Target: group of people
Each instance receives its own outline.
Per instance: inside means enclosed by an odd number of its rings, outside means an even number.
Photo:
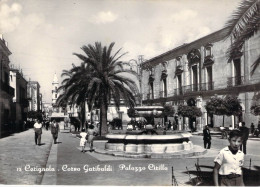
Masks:
[[[41,142],[42,131],[43,125],[41,121],[39,120],[41,119],[37,119],[34,125],[35,139],[35,144],[39,146],[42,145]],[[57,144],[58,134],[60,130],[59,125],[56,121],[57,120],[53,120],[50,126],[51,132],[54,142],[54,144]]]
[[[97,133],[95,129],[94,130],[94,126],[95,125],[91,124],[88,126],[87,133],[84,127],[79,135],[80,139],[80,147],[82,148],[81,152],[83,153],[87,152],[85,150],[86,143],[88,143],[90,148],[90,152],[94,151],[93,146],[93,140],[95,135],[96,137]]]

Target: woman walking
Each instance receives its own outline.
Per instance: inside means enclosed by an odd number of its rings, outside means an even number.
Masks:
[[[94,136],[96,133],[94,129],[94,127],[92,123],[89,127],[88,132],[87,130],[88,140],[87,142],[89,143],[90,151],[90,152],[94,151],[93,148],[93,140]]]

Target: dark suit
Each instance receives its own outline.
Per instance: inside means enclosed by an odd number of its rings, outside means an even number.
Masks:
[[[51,123],[51,127],[50,127],[54,142],[55,145],[57,142],[58,135],[59,129],[59,125],[60,124],[56,123],[57,124]]]
[[[203,131],[204,148],[206,149],[210,149],[211,145],[211,137],[210,130],[207,128],[206,127]]]
[[[244,126],[243,126],[239,128],[241,129],[240,130],[242,133],[243,142],[241,146],[240,147],[241,152],[243,149],[243,153],[246,154],[246,146],[249,135],[249,128],[248,128]]]

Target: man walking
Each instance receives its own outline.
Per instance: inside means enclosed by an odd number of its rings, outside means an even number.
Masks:
[[[245,122],[242,122],[242,127],[240,127],[240,131],[242,132],[242,136],[243,142],[241,146],[240,147],[241,152],[243,149],[243,153],[246,154],[246,146],[249,135],[249,127],[248,129],[245,125]]]
[[[54,144],[57,144],[58,133],[60,129],[59,130],[59,125],[54,119],[52,123],[51,124],[51,128],[50,126],[52,135],[53,136]]]
[[[37,119],[34,125],[35,137],[35,144],[40,146],[41,144],[41,140],[42,128],[42,124],[41,124],[39,119]]]
[[[210,131],[207,125],[206,125],[203,131],[204,148],[206,149],[210,149],[211,145],[211,136]]]

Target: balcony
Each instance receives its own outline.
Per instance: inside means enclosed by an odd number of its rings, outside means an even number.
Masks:
[[[14,88],[13,88],[6,83],[2,81],[1,82],[1,90],[4,91],[13,97],[14,97]]]
[[[242,76],[237,76],[235,77],[229,77],[227,81],[227,87],[230,87],[242,85],[244,84],[244,77]]]
[[[187,93],[194,92],[198,91],[198,84],[194,84],[185,86],[182,87],[183,93]]]
[[[209,82],[207,83],[201,83],[201,91],[214,90],[214,82]]]
[[[151,98],[151,94],[149,92],[147,95],[147,100],[150,100]]]
[[[167,92],[163,91],[160,91],[159,93],[159,97],[162,98],[166,98],[167,96]]]
[[[179,95],[183,95],[183,90],[181,86],[180,88],[174,89],[174,94],[175,96]]]

